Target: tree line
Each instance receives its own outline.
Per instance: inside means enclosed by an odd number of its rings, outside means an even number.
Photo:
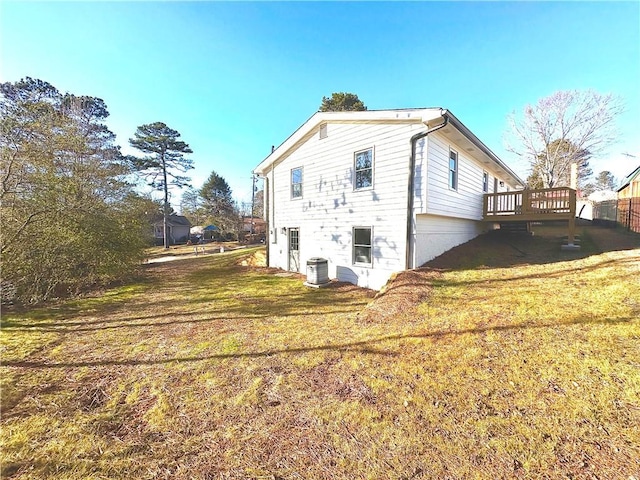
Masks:
[[[47,82],[27,77],[17,82],[0,84],[0,139],[1,169],[0,212],[2,271],[2,300],[29,303],[78,291],[125,278],[140,264],[148,236],[150,216],[158,205],[150,199],[137,193],[129,177],[133,172],[131,165],[115,143],[115,136],[104,123],[109,114],[105,102],[97,97],[63,94]]]
[[[100,98],[62,93],[46,81],[26,77],[20,81],[0,83],[0,238],[2,302],[32,303],[125,279],[140,265],[152,235],[150,225],[160,216],[165,226],[165,246],[168,246],[166,224],[172,210],[169,200],[169,187],[187,187],[181,202],[182,212],[195,224],[215,224],[222,232],[241,232],[243,214],[261,216],[262,192],[258,192],[249,212],[233,201],[231,189],[225,179],[213,171],[200,189],[191,188],[187,174],[194,162],[185,156],[194,152],[180,138],[180,133],[160,121],[139,126],[129,143],[144,156],[123,155],[105,121],[110,116],[105,102]],[[611,95],[574,91],[556,93],[525,109],[521,117],[511,116],[512,152],[529,162],[528,188],[568,186],[571,162],[578,164],[578,185],[583,191],[613,189],[616,181],[609,171],[601,172],[592,183],[589,159],[615,139],[614,119],[622,111],[619,102]],[[368,109],[356,94],[340,92],[323,98],[319,111],[360,111]],[[136,187],[141,180],[164,194],[161,202],[139,193]]]
[[[167,220],[173,211],[169,199],[170,187],[189,188],[183,198],[184,213],[193,220],[202,214],[202,219],[215,224],[223,232],[237,234],[242,228],[241,212],[232,197],[231,189],[224,178],[213,172],[200,190],[194,190],[186,173],[193,168],[193,161],[185,156],[193,152],[189,145],[180,139],[181,134],[160,121],[139,126],[129,142],[142,156],[124,155],[105,123],[109,115],[105,102],[100,98],[62,93],[48,82],[27,77],[19,81],[0,83],[0,232],[0,251],[2,263],[1,303],[35,303],[54,297],[63,296],[128,278],[144,259],[144,249],[152,243],[152,223],[163,218],[166,248],[168,244]],[[162,193],[162,201],[157,201],[137,190],[141,180]],[[189,198],[196,207],[189,209]]]
[[[263,214],[263,190],[259,190],[254,186],[254,197],[253,202],[240,204],[233,199],[232,190],[225,179],[213,170],[200,189],[188,187],[183,193],[180,205],[181,212],[195,225],[215,225],[218,229],[223,238],[231,240],[240,239],[243,233],[243,217],[252,217],[261,218]]]

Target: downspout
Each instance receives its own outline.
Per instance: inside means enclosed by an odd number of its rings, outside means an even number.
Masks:
[[[416,162],[416,145],[418,140],[446,126],[448,123],[447,111],[441,108],[441,115],[444,119],[443,123],[431,128],[424,132],[413,135],[410,140],[411,146],[411,153],[409,170],[408,191],[407,221],[406,244],[406,264],[405,269],[412,269],[412,262],[413,250],[412,245],[414,197],[415,166]]]
[[[270,203],[269,199],[270,191],[270,185],[268,175],[265,175],[263,178],[264,183],[263,200],[263,220],[266,212],[265,241],[266,253],[266,258],[267,268],[269,265],[269,260],[270,246],[271,240],[270,227],[271,223],[269,219],[270,217],[269,213]]]

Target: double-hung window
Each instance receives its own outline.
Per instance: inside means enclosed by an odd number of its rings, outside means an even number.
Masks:
[[[456,151],[450,150],[449,165],[449,189],[457,190],[458,186],[458,155]]]
[[[483,192],[486,193],[488,192],[489,184],[489,175],[486,171],[484,172],[483,173]]]
[[[298,198],[302,198],[303,191],[302,190],[302,167],[298,167],[291,170],[291,198],[293,199]]]
[[[372,263],[372,227],[354,227],[352,235],[353,241],[353,263],[359,265],[366,265],[370,266]]]
[[[356,152],[354,156],[354,188],[355,190],[368,188],[373,186],[373,149],[369,149],[358,152]]]

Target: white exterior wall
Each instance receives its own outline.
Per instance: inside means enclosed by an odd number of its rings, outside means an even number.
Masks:
[[[416,175],[414,203],[415,224],[413,242],[413,266],[418,267],[448,250],[472,239],[489,229],[493,225],[482,223],[483,189],[483,173],[488,172],[488,193],[494,192],[495,179],[498,179],[498,191],[505,191],[514,187],[508,185],[505,178],[489,169],[490,164],[483,163],[483,159],[475,157],[465,149],[469,145],[461,145],[453,142],[440,132],[435,132],[418,142],[416,150]],[[449,187],[449,155],[451,149],[458,153],[458,187],[455,191]],[[500,181],[504,182],[503,186],[499,186]]]
[[[422,181],[427,187],[420,192],[416,187],[415,214],[427,213],[433,215],[450,216],[475,220],[482,220],[483,178],[485,170],[489,175],[488,193],[494,193],[494,178],[498,179],[498,191],[516,190],[506,180],[494,171],[480,159],[465,150],[462,145],[454,143],[438,132],[434,132],[426,138],[428,156],[427,154],[426,165],[421,168],[425,173]],[[458,153],[458,189],[454,190],[449,188],[449,153],[451,149]],[[504,182],[503,186],[499,186],[500,181]],[[418,174],[418,162],[415,169]]]
[[[474,238],[485,231],[487,227],[482,222],[464,219],[425,214],[419,214],[416,219],[416,233],[415,266],[418,267],[456,246],[464,243]]]
[[[326,125],[327,137],[320,139],[320,124],[306,133],[302,131],[284,154],[279,154],[278,160],[262,173],[267,177],[266,214],[269,224],[269,266],[289,270],[288,232],[292,228],[299,229],[300,250],[299,261],[300,273],[305,274],[307,260],[315,256],[328,259],[329,277],[379,290],[394,272],[404,270],[406,265],[407,187],[411,136],[426,129],[425,123],[407,117],[405,122],[392,120],[387,123],[330,122]],[[505,183],[496,190],[516,189],[499,173],[502,168],[454,128],[445,128],[419,140],[416,144],[412,249],[412,265],[417,267],[458,245],[467,242],[492,226],[482,223],[483,173],[488,172],[488,193],[494,192],[494,184]],[[373,188],[354,191],[354,153],[369,148],[373,150]],[[372,266],[353,265],[353,227],[372,227]],[[291,170],[299,167],[303,169],[302,198],[291,199]],[[458,189],[449,189],[449,148],[458,153]]]
[[[405,269],[407,188],[410,147],[409,139],[413,134],[424,130],[424,125],[403,123],[387,124],[340,124],[328,123],[326,138],[320,139],[318,129],[303,143],[269,172],[269,266],[288,269],[288,236],[282,229],[300,228],[300,272],[306,274],[306,261],[314,256],[328,259],[329,277],[374,289],[382,288],[392,273]],[[354,152],[373,148],[373,188],[353,191]],[[358,266],[353,264],[352,227],[372,227],[372,267]],[[291,199],[291,169],[303,167],[302,198]]]

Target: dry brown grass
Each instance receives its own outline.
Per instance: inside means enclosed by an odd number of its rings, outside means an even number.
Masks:
[[[450,478],[640,478],[640,321],[640,249],[601,253],[589,241],[580,255],[559,255],[557,231],[544,240],[540,237],[517,240],[480,239],[423,270],[402,274],[376,299],[367,291],[345,284],[317,290],[303,287],[300,277],[276,277],[270,269],[238,265],[257,257],[252,249],[147,266],[147,280],[105,294],[29,312],[2,315],[2,478],[86,479],[151,478],[203,479]]]

